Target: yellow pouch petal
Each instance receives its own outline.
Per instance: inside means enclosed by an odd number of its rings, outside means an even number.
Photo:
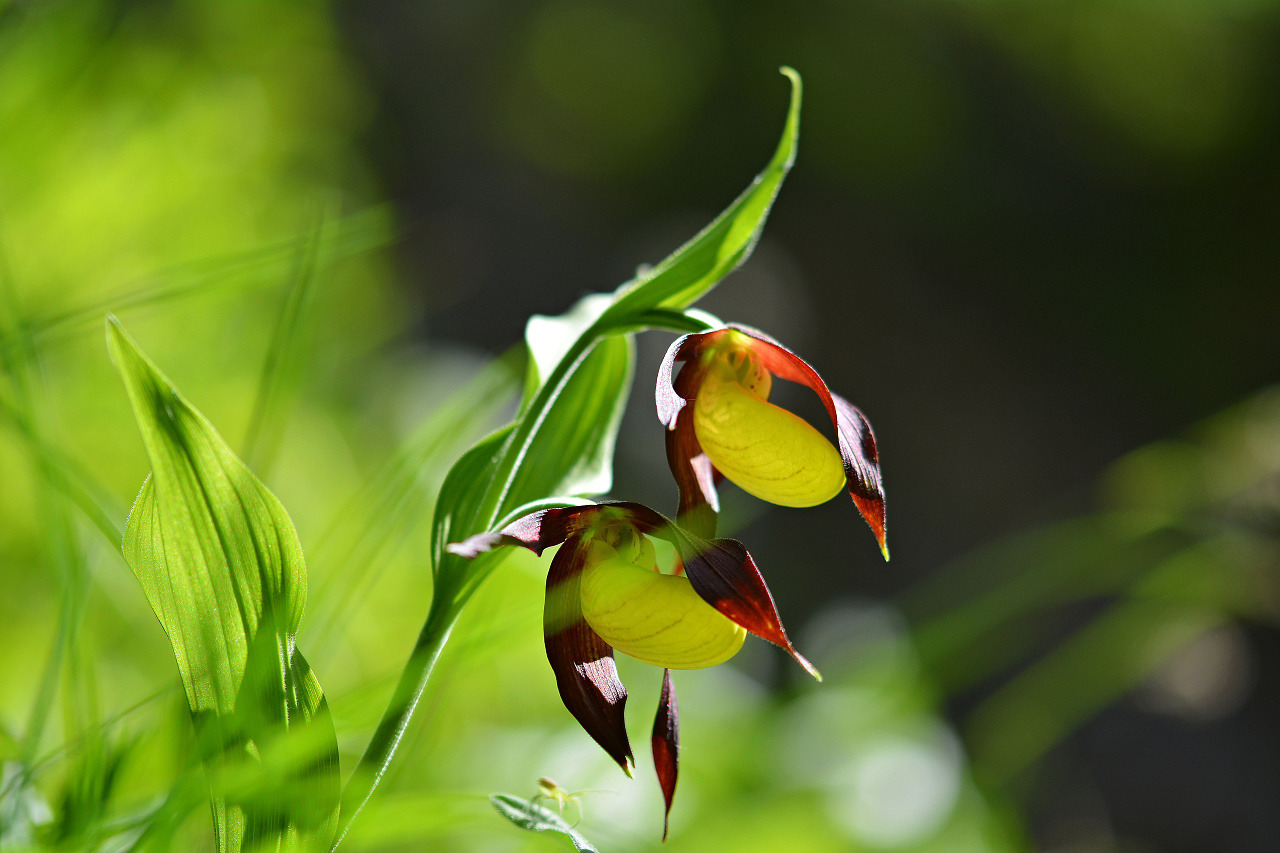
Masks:
[[[731,658],[743,645],[746,632],[702,600],[685,577],[661,574],[615,557],[590,564],[583,570],[580,591],[583,618],[598,635],[617,650],[648,664],[675,669],[697,669],[719,664]]]
[[[823,435],[801,418],[762,399],[738,383],[727,366],[712,363],[697,392],[694,416],[695,433],[702,448],[714,466],[742,489],[766,501],[787,507],[808,507],[823,503],[840,493],[846,483],[843,463],[838,451]]]

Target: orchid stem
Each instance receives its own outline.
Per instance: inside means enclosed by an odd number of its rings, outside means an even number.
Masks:
[[[435,598],[409,658],[402,671],[391,700],[354,772],[342,791],[339,828],[331,849],[335,851],[385,775],[393,755],[401,741],[433,670],[470,594],[460,600],[443,597]]]

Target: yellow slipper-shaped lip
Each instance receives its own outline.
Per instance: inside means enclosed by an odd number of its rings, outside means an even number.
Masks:
[[[826,502],[841,492],[845,483],[844,467],[839,452],[823,435],[801,418],[768,402],[738,382],[733,369],[716,357],[710,363],[699,387],[694,405],[694,428],[699,443],[713,465],[730,480],[749,493],[769,502],[788,507],[810,507]]]
[[[686,577],[662,574],[654,570],[653,546],[646,541],[647,549],[633,562],[624,559],[611,548],[595,543],[582,574],[580,591],[582,615],[590,627],[613,648],[645,663],[673,669],[695,669],[713,666],[732,658],[744,643],[746,632],[701,599]]]

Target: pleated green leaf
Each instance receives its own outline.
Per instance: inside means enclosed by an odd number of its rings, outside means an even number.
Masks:
[[[289,516],[276,497],[241,462],[209,422],[176,389],[112,318],[108,324],[108,347],[126,388],[152,468],[126,523],[124,555],[169,638],[196,727],[198,745],[212,784],[215,828],[220,850],[304,849],[327,844],[337,823],[338,779],[336,736],[320,685],[294,642],[306,600],[306,571],[300,542]]]

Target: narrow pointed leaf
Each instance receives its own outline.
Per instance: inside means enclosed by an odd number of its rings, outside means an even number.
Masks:
[[[450,470],[440,488],[433,520],[433,565],[439,574],[444,568],[444,549],[446,544],[464,539],[473,533],[474,518],[480,513],[481,504],[501,461],[501,457],[515,425],[508,424],[480,441],[460,457]]]
[[[526,384],[526,403],[531,401],[534,393],[542,387],[572,346],[599,318],[612,302],[612,297],[605,294],[591,294],[581,299],[562,315],[554,316],[533,314],[526,323],[525,340],[529,356]]]
[[[612,465],[617,432],[631,387],[634,365],[634,342],[630,336],[618,335],[599,340],[582,358],[570,364],[565,383],[541,406],[527,415],[530,427],[524,440],[511,446],[513,466],[499,504],[499,515],[545,495],[571,495],[592,496],[607,492],[612,486]]]
[[[124,554],[171,642],[195,723],[202,758],[213,779],[248,755],[254,756],[256,772],[274,775],[275,792],[270,809],[259,800],[237,801],[215,791],[214,816],[220,850],[267,844],[287,850],[329,841],[336,821],[338,773],[336,739],[318,683],[293,643],[305,606],[306,572],[298,536],[283,506],[232,452],[220,435],[112,320],[108,327],[108,346],[126,387],[152,468],[125,526]],[[285,769],[266,758],[284,753],[295,756]]]
[[[651,738],[651,744],[656,773],[663,793],[665,808],[664,813],[663,842],[667,839],[669,827],[669,817],[678,776],[679,724],[678,704],[670,670],[666,668],[658,708]]]
[[[799,75],[789,67],[781,71],[791,82],[791,101],[781,138],[772,158],[748,189],[693,239],[638,279],[621,289],[616,303],[605,312],[601,322],[623,322],[628,317],[652,308],[684,308],[693,303],[748,257],[758,240],[768,213],[786,175],[794,162],[798,138],[802,86]]]
[[[613,453],[618,428],[630,389],[634,359],[634,344],[629,336],[612,336],[589,347],[569,362],[552,369],[551,386],[540,388],[517,421],[467,452],[451,470],[438,498],[433,529],[433,547],[437,576],[446,595],[472,586],[470,577],[481,569],[459,557],[445,552],[443,546],[485,531],[495,521],[521,505],[553,495],[598,495],[611,487]],[[538,334],[544,338],[549,327],[543,323]],[[544,340],[537,348],[545,350],[552,345]]]

